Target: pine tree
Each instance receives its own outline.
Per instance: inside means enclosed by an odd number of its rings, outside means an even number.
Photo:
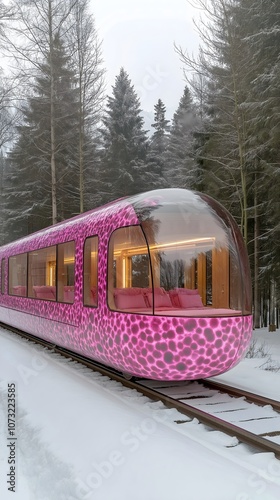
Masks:
[[[168,140],[169,124],[169,120],[165,119],[166,108],[161,99],[159,99],[157,103],[154,107],[154,122],[151,126],[155,129],[150,141],[150,148],[152,152],[156,155],[161,156],[165,152]]]
[[[267,2],[256,0],[244,0],[243,4],[239,1],[236,16],[249,43],[250,57],[250,91],[246,100],[246,104],[250,111],[250,141],[248,145],[248,154],[254,166],[254,173],[252,186],[254,193],[254,243],[252,251],[254,255],[254,270],[255,326],[259,327],[260,305],[269,302],[270,306],[270,323],[276,324],[274,312],[280,301],[280,269],[279,246],[280,236],[279,219],[280,215],[279,192],[279,176],[280,154],[279,150],[280,128],[280,112],[279,89],[280,67],[279,57],[280,43],[280,17],[279,6],[277,2]],[[249,14],[251,21],[247,26],[243,17]]]
[[[77,168],[78,141],[76,132],[78,120],[77,113],[77,92],[74,85],[73,73],[69,66],[69,59],[60,40],[57,36],[54,41],[52,55],[52,69],[49,58],[42,63],[33,86],[33,95],[22,110],[23,116],[23,124],[18,127],[18,137],[9,156],[10,186],[7,192],[7,207],[14,207],[14,221],[18,221],[20,230],[23,234],[36,230],[52,223],[52,190],[51,157],[55,159],[56,171],[57,217],[59,221],[79,212],[78,191],[79,182]],[[55,125],[51,130],[51,121]],[[21,223],[25,220],[25,226]]]
[[[203,164],[203,169],[206,176],[204,183],[207,188],[208,193],[219,199],[237,218],[246,241],[248,241],[248,190],[252,181],[248,172],[247,151],[248,123],[249,119],[248,108],[244,102],[250,90],[248,86],[249,71],[248,43],[245,36],[240,36],[240,28],[235,16],[236,0],[197,0],[198,6],[206,11],[209,22],[203,24],[200,32],[203,43],[196,61],[181,51],[180,56],[185,62],[189,70],[196,71],[199,78],[203,77],[203,107],[205,123],[204,132],[200,137],[204,142],[200,143],[200,155],[199,159]],[[201,94],[197,93],[197,99],[201,101]]]
[[[166,173],[165,175],[169,185],[175,187],[179,187],[194,188],[198,180],[197,175],[197,167],[194,158],[194,153],[193,149],[194,143],[194,133],[198,123],[189,88],[186,86],[178,107],[174,114],[171,127],[167,154]]]
[[[112,96],[108,97],[107,109],[103,120],[102,139],[102,148],[100,168],[100,191],[101,197],[100,202],[103,203],[112,199],[141,192],[148,188],[151,180],[151,175],[148,171],[146,163],[146,159],[148,143],[147,139],[146,132],[143,128],[143,117],[141,116],[140,103],[130,79],[122,67],[119,74],[116,78],[113,88]]]
[[[154,122],[151,126],[155,129],[153,134],[150,140],[148,158],[149,161],[148,166],[148,170],[153,173],[154,183],[154,188],[158,188],[167,187],[167,183],[165,177],[166,151],[168,142],[169,126],[169,120],[165,119],[166,107],[160,98],[154,107]]]
[[[280,239],[279,234],[279,162],[280,113],[279,106],[279,73],[280,22],[278,2],[268,2],[257,0],[196,0],[198,7],[207,11],[208,22],[201,25],[200,33],[203,43],[199,56],[196,60],[178,49],[181,58],[192,72],[197,72],[198,78],[204,80],[203,94],[197,93],[197,100],[203,101],[204,127],[200,135],[199,161],[203,167],[205,190],[221,201],[235,217],[240,226],[251,256],[251,266],[253,271],[255,326],[259,326],[259,306],[261,302],[260,291],[262,295],[262,304],[270,297],[266,290],[273,289],[271,296],[275,297],[275,280],[280,285],[280,263],[277,243]]]

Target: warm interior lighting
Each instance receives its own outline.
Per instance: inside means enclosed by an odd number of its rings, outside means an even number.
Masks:
[[[71,257],[65,258],[64,259],[64,264],[74,264],[74,256]]]
[[[202,244],[207,244],[211,243],[213,247],[215,243],[215,237],[206,237],[204,238],[199,238],[176,241],[168,243],[164,243],[155,245],[151,245],[150,248],[152,250],[160,248],[177,247],[184,246],[184,245],[193,247],[194,246]]]
[[[149,246],[150,251],[159,250],[159,249],[164,250],[164,249],[185,247],[190,248],[194,248],[197,246],[206,245],[213,247],[215,246],[215,242],[216,238],[214,237],[205,237],[203,238],[196,238],[174,241],[168,243],[154,244]],[[140,247],[134,247],[126,248],[114,251],[114,256],[117,256],[125,254],[126,255],[147,254],[148,252],[147,246],[142,246]]]

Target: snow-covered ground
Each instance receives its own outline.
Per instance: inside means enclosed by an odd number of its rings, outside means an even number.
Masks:
[[[187,418],[126,388],[81,366],[16,337],[0,329],[0,499],[35,500],[239,500],[280,500],[280,462],[271,453],[259,453],[242,444],[238,444],[236,439],[206,428],[195,420],[184,423],[175,423]],[[280,340],[280,332],[269,333],[264,329],[253,333],[258,347],[265,343],[265,349],[255,349],[256,356],[265,356],[245,359],[234,369],[218,379],[252,391],[256,391],[274,399],[280,399]],[[14,395],[16,399],[16,424],[14,437],[8,433],[13,430],[12,423],[8,424],[8,412],[12,416]],[[10,410],[8,410],[8,388],[10,399]],[[15,480],[15,492],[11,491]],[[267,371],[268,366],[275,371]]]

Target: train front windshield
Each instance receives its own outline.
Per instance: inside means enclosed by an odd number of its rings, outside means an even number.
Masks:
[[[148,196],[144,194],[132,198],[132,203],[141,225],[121,228],[114,232],[110,241],[109,260],[112,278],[110,286],[111,291],[109,305],[113,309],[136,313],[179,316],[231,316],[251,314],[250,277],[247,256],[238,228],[226,210],[209,197],[188,191],[168,189],[160,192],[155,191]]]

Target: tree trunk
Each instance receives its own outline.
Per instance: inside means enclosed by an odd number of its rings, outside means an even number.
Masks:
[[[52,21],[52,9],[51,0],[49,0],[49,35],[50,57],[50,73],[51,79],[50,86],[51,84],[50,95],[50,117],[51,125],[50,123],[51,131],[51,187],[52,209],[52,224],[57,224],[57,192],[56,175],[55,152],[55,128],[54,105],[54,88],[53,65],[53,44]]]
[[[255,181],[254,204],[254,328],[260,328],[260,304],[259,281],[259,226],[258,209],[257,186],[257,173],[255,176]]]

